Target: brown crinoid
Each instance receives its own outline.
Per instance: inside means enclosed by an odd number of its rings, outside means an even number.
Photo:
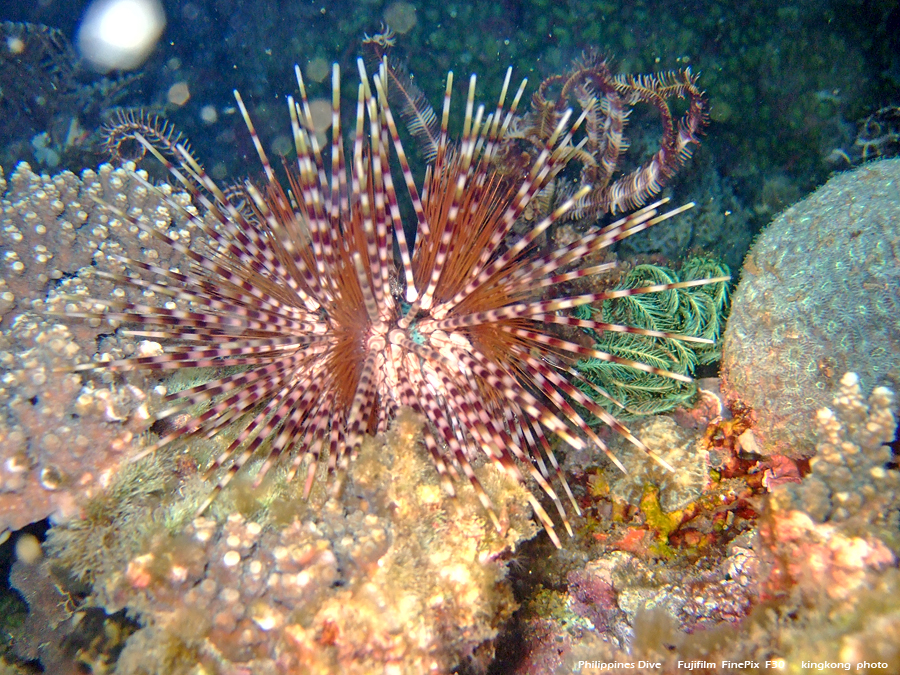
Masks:
[[[564,272],[586,256],[677,213],[658,214],[654,205],[572,244],[548,251],[538,250],[537,239],[574,204],[571,198],[519,239],[510,233],[518,218],[574,154],[570,113],[563,113],[541,149],[520,166],[498,168],[497,158],[524,90],[524,82],[507,109],[509,73],[494,111],[475,105],[475,77],[470,80],[462,139],[454,143],[447,134],[452,74],[448,78],[437,146],[422,186],[415,184],[385,91],[389,81],[386,65],[371,79],[361,61],[354,142],[345,149],[342,139],[338,67],[333,70],[333,116],[330,149],[318,145],[299,68],[300,102],[288,98],[298,162],[286,168],[288,191],[277,181],[240,97],[235,93],[268,178],[262,188],[247,182],[240,201],[226,196],[182,148],[178,167],[154,153],[214,216],[216,228],[194,218],[218,252],[202,255],[150,228],[147,233],[194,262],[191,270],[178,272],[129,259],[132,275],[118,280],[191,302],[190,312],[105,300],[101,316],[133,325],[131,334],[165,342],[162,354],[86,366],[118,371],[237,367],[205,383],[167,395],[172,405],[155,419],[174,416],[198,404],[209,404],[205,411],[158,440],[152,449],[179,439],[211,435],[235,424],[240,433],[209,471],[225,467],[217,491],[255,454],[265,455],[257,481],[276,461],[287,465],[290,477],[305,466],[308,495],[320,460],[327,453],[329,470],[343,472],[366,434],[384,430],[403,405],[425,417],[424,443],[449,494],[461,473],[470,481],[497,527],[499,522],[471,466],[482,455],[522,483],[529,475],[553,501],[563,523],[572,531],[553,482],[562,487],[576,512],[578,508],[552,452],[549,436],[556,435],[576,447],[605,446],[575,408],[581,405],[641,447],[645,446],[576,387],[572,360],[589,356],[686,379],[566,341],[554,325],[656,335],[651,331],[576,319],[564,311],[610,298],[700,284],[707,280],[621,291],[558,297],[562,283],[610,269],[602,264]],[[552,519],[532,495],[530,503],[557,546]],[[401,200],[415,216],[415,243],[404,232]],[[394,156],[401,165],[405,196],[399,197],[389,163]]]
[[[501,162],[515,161],[517,153],[540,152],[555,131],[564,114],[575,104],[583,113],[583,142],[570,149],[572,159],[581,165],[579,185],[590,187],[567,213],[565,219],[592,220],[609,213],[615,214],[645,206],[690,157],[708,120],[708,104],[704,93],[697,85],[698,77],[688,68],[645,75],[613,74],[609,62],[591,51],[575,62],[566,75],[554,75],[543,80],[532,96],[530,108],[524,115],[512,117],[498,154]],[[434,111],[408,71],[405,63],[392,55],[395,40],[392,30],[365,39],[362,44],[380,61],[386,57],[392,97],[426,161],[432,161],[437,153],[438,123]],[[619,176],[622,160],[629,147],[625,134],[629,116],[639,104],[655,109],[661,124],[659,148],[634,170]],[[562,201],[574,191],[570,183],[564,180],[559,184],[549,183],[536,210],[541,213],[549,203]],[[673,99],[686,100],[686,110],[677,121],[669,103]]]
[[[593,218],[608,213],[616,213],[644,206],[691,156],[699,135],[707,123],[707,104],[704,94],[697,85],[697,77],[689,68],[646,75],[614,75],[605,59],[591,52],[576,62],[568,74],[546,78],[532,97],[531,110],[516,128],[516,136],[534,142],[542,142],[552,130],[567,107],[576,101],[585,116],[585,144],[578,154],[583,164],[580,179],[582,184],[591,186],[590,191],[579,199],[568,217]],[[624,133],[630,112],[641,103],[657,109],[662,129],[659,149],[638,167],[627,174],[613,178],[629,145]],[[677,122],[669,106],[669,99],[687,99],[687,110]]]

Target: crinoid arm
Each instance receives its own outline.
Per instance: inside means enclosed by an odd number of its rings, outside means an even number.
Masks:
[[[263,184],[245,183],[241,201],[216,185],[182,144],[176,144],[174,158],[153,152],[207,213],[189,217],[210,242],[202,253],[121,213],[164,247],[186,256],[192,267],[177,271],[137,261],[126,261],[132,272],[124,280],[140,289],[159,289],[190,304],[188,310],[170,309],[113,299],[100,301],[105,311],[79,314],[126,323],[132,333],[162,341],[163,353],[82,366],[113,371],[146,370],[162,374],[184,368],[211,368],[209,381],[168,394],[156,421],[202,406],[203,411],[158,439],[147,451],[178,441],[212,436],[227,428],[235,438],[208,469],[220,477],[211,499],[253,458],[260,458],[257,482],[274,466],[286,466],[289,478],[306,468],[304,492],[308,496],[319,464],[326,457],[331,474],[345,472],[365,435],[385,430],[403,406],[425,417],[424,442],[448,495],[455,495],[454,477],[464,475],[497,527],[501,525],[474,469],[476,461],[489,461],[516,481],[540,485],[569,534],[572,530],[563,499],[580,512],[553,451],[553,435],[580,449],[592,442],[620,466],[578,409],[588,410],[645,451],[647,447],[581,389],[575,361],[592,357],[680,381],[687,376],[566,340],[559,326],[647,334],[648,329],[574,317],[571,310],[617,297],[660,292],[721,281],[719,277],[573,295],[566,293],[567,283],[609,269],[606,265],[579,266],[582,261],[634,233],[665,222],[683,209],[660,213],[661,201],[565,247],[540,249],[539,238],[593,188],[586,185],[520,237],[512,227],[573,156],[573,135],[586,118],[563,111],[534,154],[503,153],[508,131],[524,91],[524,82],[507,108],[511,77],[508,73],[495,109],[475,105],[475,76],[469,80],[462,137],[454,142],[448,132],[453,74],[448,79],[435,152],[422,184],[417,184],[402,145],[390,103],[392,82],[385,64],[372,78],[360,60],[354,141],[345,148],[341,128],[340,72],[335,65],[332,78],[333,132],[327,148],[306,130],[313,128],[304,82],[298,68],[299,99],[288,98],[297,161],[285,166],[284,186],[269,162],[242,97],[235,95],[266,174]],[[553,542],[560,546],[553,519],[529,491],[529,501]],[[402,202],[407,201],[416,220],[414,243],[404,235]],[[396,157],[406,190],[399,194],[390,167]],[[500,165],[500,155],[519,158],[520,166]],[[671,340],[705,340],[662,332]]]
[[[572,219],[590,219],[610,213],[615,214],[642,207],[659,194],[665,184],[690,157],[706,124],[708,104],[695,76],[689,68],[647,75],[614,75],[607,61],[591,51],[578,61],[566,75],[554,75],[544,81],[533,96],[530,112],[516,124],[516,136],[532,143],[539,142],[547,137],[561,113],[570,104],[577,103],[585,117],[584,144],[573,151],[573,159],[582,165],[581,183],[591,185],[591,190],[577,201],[568,217]],[[625,133],[630,114],[639,103],[656,109],[663,130],[659,149],[636,169],[616,178],[616,173],[629,146]],[[687,111],[676,121],[669,105],[670,99],[686,99]]]
[[[417,142],[421,154],[427,163],[435,159],[439,142],[440,124],[435,112],[426,96],[419,87],[403,62],[389,54],[389,49],[395,45],[393,33],[388,27],[385,31],[363,40],[363,45],[371,51],[376,69],[381,62],[385,62],[388,81],[388,90],[392,104],[397,106],[407,129]]]
[[[191,149],[186,138],[167,120],[154,113],[141,109],[126,109],[120,108],[115,110],[111,117],[103,126],[103,147],[115,163],[130,161],[138,162],[143,159],[147,151],[147,146],[138,140],[138,136],[143,137],[156,150],[164,153],[171,159],[177,160],[178,154],[176,147],[181,144],[189,153]]]

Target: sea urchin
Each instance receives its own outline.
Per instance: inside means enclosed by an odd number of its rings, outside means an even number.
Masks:
[[[174,163],[145,143],[214,218],[214,227],[191,215],[211,241],[209,253],[199,253],[119,212],[163,244],[192,260],[191,270],[175,271],[141,261],[125,260],[131,275],[105,277],[191,302],[190,312],[113,300],[99,301],[104,311],[77,315],[112,319],[136,326],[129,334],[165,343],[163,353],[79,367],[119,371],[233,367],[209,381],[166,396],[173,405],[154,416],[159,421],[202,403],[207,409],[160,438],[144,454],[178,439],[213,435],[226,428],[238,428],[237,436],[209,470],[227,467],[217,485],[216,493],[258,452],[266,456],[257,480],[277,461],[288,463],[291,478],[306,462],[305,494],[309,494],[320,458],[327,452],[329,470],[343,473],[366,433],[382,432],[403,405],[425,417],[424,443],[449,494],[462,471],[499,529],[498,519],[470,464],[482,454],[519,482],[528,475],[549,495],[571,535],[565,509],[552,483],[562,486],[576,513],[579,509],[553,454],[548,434],[581,449],[590,441],[610,454],[577,409],[586,409],[643,449],[643,444],[589,397],[572,363],[579,358],[603,359],[682,380],[686,377],[591,349],[565,337],[566,326],[709,342],[705,340],[574,318],[564,310],[617,297],[721,281],[714,279],[561,297],[561,284],[610,269],[610,264],[577,268],[580,260],[683,210],[656,215],[659,202],[573,243],[549,251],[538,246],[541,235],[590,189],[586,186],[518,239],[511,230],[531,203],[577,153],[569,113],[565,113],[540,152],[517,154],[504,145],[526,82],[505,109],[511,71],[507,75],[495,111],[474,107],[475,76],[470,81],[461,141],[452,143],[447,132],[453,73],[448,75],[437,151],[419,188],[408,164],[388,100],[386,64],[370,79],[361,60],[354,140],[346,151],[342,139],[338,66],[333,68],[331,156],[326,160],[316,138],[299,68],[300,102],[288,98],[298,162],[286,168],[288,191],[278,182],[239,95],[234,92],[268,178],[263,188],[247,182],[240,197],[226,196],[182,146]],[[416,221],[414,245],[407,239],[390,164],[395,155]],[[553,521],[531,494],[529,502],[558,547]]]

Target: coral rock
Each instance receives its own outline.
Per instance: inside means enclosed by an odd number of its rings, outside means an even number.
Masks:
[[[81,349],[66,326],[46,321],[32,314],[20,314],[9,331],[0,334],[0,530],[14,530],[52,515],[57,521],[77,516],[80,507],[107,486],[120,463],[128,457],[137,434],[141,431],[141,418],[146,419],[145,394],[140,388],[130,385],[86,382],[77,374],[59,370],[73,365]]]
[[[438,481],[419,442],[420,420],[404,412],[384,439],[365,441],[339,498],[326,498],[323,488],[314,491],[309,505],[298,496],[300,486],[279,500],[266,499],[269,506],[247,514],[234,511],[220,521],[210,517],[197,517],[182,531],[152,527],[152,522],[171,520],[171,513],[186,508],[175,498],[167,515],[130,515],[118,530],[146,523],[150,530],[133,533],[130,541],[110,540],[108,545],[124,549],[99,559],[94,570],[94,603],[112,612],[125,608],[145,626],[131,638],[118,665],[118,673],[170,673],[173,661],[187,671],[201,663],[208,673],[233,673],[245,668],[254,673],[308,673],[447,672],[497,635],[498,628],[516,609],[501,554],[536,532],[522,487],[490,465],[475,469],[500,515],[503,531],[496,532],[471,488],[461,489],[456,510],[443,499]],[[66,550],[80,550],[79,538],[92,535],[71,522],[51,531],[51,549],[60,561],[66,560]],[[229,503],[227,493],[212,507],[221,511]]]
[[[867,401],[863,398],[858,376],[848,372],[841,380],[840,389],[830,408],[819,409],[817,418],[818,454],[810,461],[811,473],[801,483],[773,493],[773,501],[779,509],[802,509],[818,522],[842,523],[854,533],[876,534],[896,551],[900,548],[900,535],[898,531],[898,515],[900,508],[900,471],[891,467],[892,452],[888,444],[893,439],[897,421],[892,411],[895,401],[893,392],[885,387],[876,388]]]
[[[815,416],[818,409],[831,403],[843,372],[857,372],[866,395],[879,385],[900,386],[900,189],[900,159],[875,162],[833,178],[817,192],[784,212],[764,231],[747,256],[726,331],[723,348],[722,375],[728,400],[744,402],[754,410],[758,421],[754,433],[764,453],[806,458],[815,452]]]

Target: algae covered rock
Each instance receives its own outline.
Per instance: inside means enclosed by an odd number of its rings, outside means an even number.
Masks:
[[[784,212],[759,236],[746,259],[723,344],[722,375],[728,400],[743,402],[753,408],[758,424],[754,431],[763,453],[803,457],[815,453],[815,411],[829,404],[838,390],[843,372],[857,372],[865,397],[878,385],[900,386],[900,159],[873,162],[852,172],[836,175],[814,194]]]

